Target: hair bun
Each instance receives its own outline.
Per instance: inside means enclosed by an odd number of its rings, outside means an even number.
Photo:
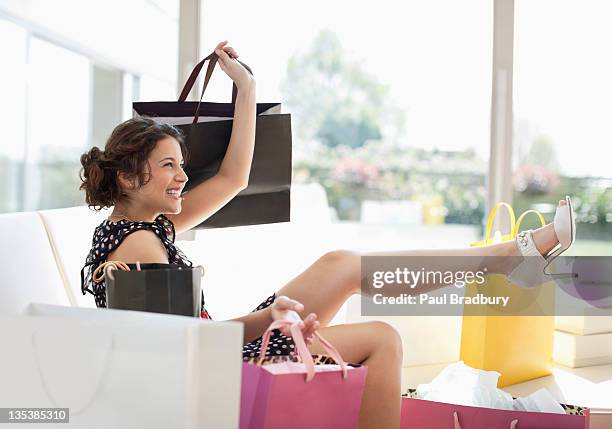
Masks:
[[[103,157],[103,153],[99,148],[94,146],[87,152],[82,154],[80,160],[82,168],[79,174],[80,178],[83,183],[80,185],[79,189],[86,190],[86,200],[88,204],[91,202],[89,196],[94,190],[99,188],[105,179],[104,169],[101,163]]]
[[[90,162],[99,162],[103,156],[103,152],[96,146],[93,146],[88,153],[89,154]]]
[[[98,147],[94,146],[87,152],[81,155],[81,163],[84,169],[88,169],[95,164],[99,165],[103,157],[103,153]]]

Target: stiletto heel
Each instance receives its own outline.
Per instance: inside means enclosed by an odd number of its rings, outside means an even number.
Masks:
[[[569,196],[566,196],[566,206],[558,207],[556,211],[554,223],[555,232],[559,241],[559,246],[546,258],[547,262],[543,269],[543,273],[546,275],[556,279],[571,278],[579,277],[577,273],[551,273],[547,271],[547,269],[553,260],[567,250],[575,241],[576,232],[575,221],[575,214]],[[567,208],[560,216],[556,216],[560,208]]]
[[[556,250],[550,254],[550,261],[544,266],[543,270],[543,274],[554,279],[577,278],[579,273],[551,273],[546,271],[552,261],[566,250],[560,247]]]

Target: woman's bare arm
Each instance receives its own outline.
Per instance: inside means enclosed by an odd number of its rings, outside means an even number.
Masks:
[[[243,341],[245,344],[252,341],[261,336],[273,321],[271,311],[271,307],[267,307],[263,309],[231,320],[232,321],[238,321],[244,323],[244,336]]]
[[[256,107],[256,88],[255,81],[245,68],[236,61],[230,58],[225,51],[218,49],[219,63],[224,71],[235,81],[238,90],[235,107],[232,131],[228,148],[218,172],[215,176],[196,186],[184,195],[181,213],[167,216],[174,224],[176,232],[180,233],[196,226],[218,211],[247,186],[250,173],[255,141]],[[234,55],[233,49],[227,48]]]
[[[232,320],[239,321],[244,323],[244,343],[250,342],[261,336],[273,321],[285,319],[290,321],[296,320],[289,314],[293,312],[299,313],[303,311],[304,307],[301,303],[285,296],[281,295],[276,297],[273,303],[269,306],[263,309]],[[320,325],[315,314],[311,313],[298,323],[307,345],[312,344],[314,332],[318,329]],[[290,337],[291,333],[289,327],[285,326],[280,328],[281,333]]]

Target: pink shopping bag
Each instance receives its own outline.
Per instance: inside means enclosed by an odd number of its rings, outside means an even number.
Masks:
[[[458,405],[418,399],[403,396],[401,414],[401,429],[589,429],[589,409],[575,406],[562,405],[566,411],[566,414],[515,411]],[[410,393],[415,393],[411,389]]]
[[[261,365],[247,362],[243,363],[240,420],[240,429],[320,428],[347,429],[355,429],[357,425],[367,371],[367,367],[359,365],[350,365],[344,362],[338,351],[319,334],[314,333],[338,365],[315,365],[309,351],[306,346],[297,323],[286,321],[276,321],[270,325],[263,337],[260,353],[262,360],[272,331],[286,324],[290,325],[300,362],[286,362]]]

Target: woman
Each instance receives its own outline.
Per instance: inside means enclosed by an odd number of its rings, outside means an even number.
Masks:
[[[186,152],[181,133],[172,126],[157,124],[149,119],[134,119],[119,125],[112,133],[103,152],[95,147],[81,157],[83,169],[81,189],[85,190],[88,205],[95,208],[114,207],[113,214],[96,229],[91,250],[82,272],[83,290],[94,294],[97,306],[106,307],[104,283],[93,283],[92,272],[104,261],[192,264],[174,244],[175,234],[188,230],[199,224],[220,209],[248,184],[255,138],[255,81],[235,59],[239,54],[224,41],[215,48],[221,69],[234,81],[238,89],[232,133],[227,152],[217,174],[181,196],[182,191],[188,179],[183,170]],[[349,251],[334,251],[324,255],[298,276],[267,299],[248,315],[235,319],[244,323],[244,339],[243,355],[247,357],[258,354],[262,334],[272,321],[289,317],[291,311],[307,314],[300,326],[312,353],[325,354],[323,348],[312,335],[317,329],[334,345],[348,362],[363,363],[369,367],[359,422],[361,428],[399,428],[402,345],[398,334],[388,323],[370,322],[331,326],[327,325],[344,302],[352,295],[361,291],[360,255]],[[555,246],[563,250],[570,246],[575,236],[571,208],[562,200],[554,223],[522,235],[521,240],[476,248],[439,251],[393,251],[393,255],[421,256],[452,255],[497,256],[536,255],[542,260]],[[267,354],[288,354],[293,351],[294,345],[287,331],[275,331]],[[516,267],[509,263],[488,267],[491,271],[509,273]],[[457,271],[473,268],[461,264],[457,263]],[[201,317],[210,317],[204,308]],[[510,261],[514,258],[496,258]]]

